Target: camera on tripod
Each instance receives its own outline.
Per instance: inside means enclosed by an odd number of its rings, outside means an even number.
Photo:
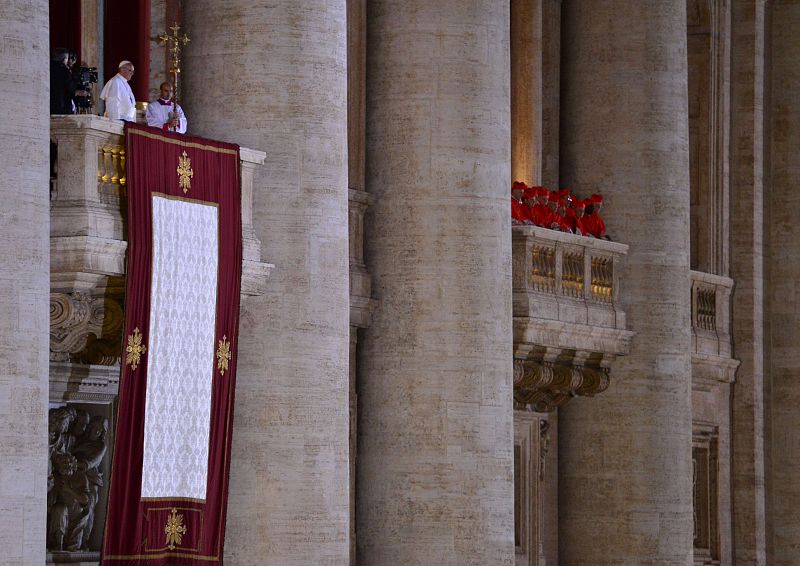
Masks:
[[[92,84],[98,83],[98,72],[97,67],[91,67],[81,66],[76,68],[74,75],[74,79],[77,86],[76,90],[85,92],[87,94],[74,97],[76,107],[79,114],[87,113],[91,113],[92,105]]]

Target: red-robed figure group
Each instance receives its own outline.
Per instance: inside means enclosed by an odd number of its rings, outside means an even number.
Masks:
[[[603,203],[603,197],[597,193],[586,199],[580,199],[570,193],[566,187],[558,191],[551,191],[544,187],[538,186],[529,187],[523,182],[517,181],[512,184],[511,195],[512,224],[517,225],[532,225],[585,236],[608,239],[604,222],[599,214]]]

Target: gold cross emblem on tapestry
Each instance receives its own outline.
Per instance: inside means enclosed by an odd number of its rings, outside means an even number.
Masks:
[[[183,523],[183,515],[177,513],[177,508],[172,508],[165,527],[166,542],[170,550],[174,550],[176,546],[181,544],[183,535],[187,533],[187,527]]]
[[[179,178],[179,184],[185,195],[191,186],[191,180],[193,177],[193,171],[191,167],[191,161],[185,150],[179,158],[179,162],[177,170]]]
[[[132,371],[135,371],[140,362],[142,354],[146,352],[147,348],[142,342],[143,337],[138,327],[136,327],[131,335],[128,336],[128,340],[126,348],[126,364],[130,365]]]

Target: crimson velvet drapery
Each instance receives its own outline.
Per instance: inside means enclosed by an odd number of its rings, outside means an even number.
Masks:
[[[235,145],[171,133],[126,122],[128,258],[125,331],[117,426],[115,438],[109,499],[101,561],[102,565],[210,565],[222,563],[232,428],[242,259],[239,148]],[[216,313],[208,454],[207,490],[204,499],[170,498],[142,499],[143,451],[148,372],[148,356],[152,346],[148,332],[151,308],[153,240],[152,207],[154,193],[189,202],[212,203],[218,207],[218,257]],[[224,336],[230,345],[230,358],[225,372],[218,368],[217,346]],[[184,151],[191,169],[190,186],[185,192],[181,186],[179,168]],[[140,330],[142,351],[136,368],[128,359],[131,349],[136,353],[140,350],[134,338],[135,329]],[[183,423],[175,422],[176,434]]]

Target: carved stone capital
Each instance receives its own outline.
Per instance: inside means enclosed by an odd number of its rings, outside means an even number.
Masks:
[[[106,296],[94,296],[88,293],[75,292],[73,293],[51,293],[50,310],[50,360],[55,361],[107,365],[119,364],[123,318],[123,311],[120,299]]]

